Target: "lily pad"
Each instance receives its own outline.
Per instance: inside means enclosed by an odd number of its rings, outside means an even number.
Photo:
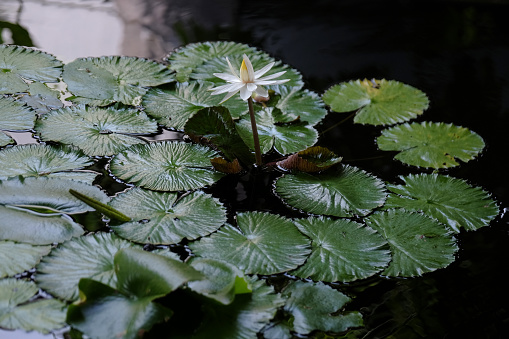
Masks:
[[[78,171],[94,163],[91,159],[76,148],[72,147],[57,147],[41,144],[32,144],[30,145],[23,145],[7,148],[0,150],[0,181],[10,177],[21,176],[27,177],[32,176],[41,176],[56,177],[79,180],[91,183],[98,173],[91,171]]]
[[[406,164],[420,167],[433,168],[447,168],[460,165],[457,160],[465,162],[473,159],[481,152],[485,145],[483,139],[477,134],[464,127],[460,127],[450,124],[426,122],[416,123],[399,125],[382,131],[382,135],[376,139],[378,146],[381,150],[390,151],[401,151],[394,158]]]
[[[135,145],[115,156],[111,162],[110,169],[113,174],[123,180],[134,183],[144,188],[162,191],[179,191],[199,188],[212,184],[224,175],[211,169],[210,160],[218,156],[216,152],[202,146],[181,142],[160,142],[143,145]]]
[[[145,113],[132,109],[122,109],[90,107],[79,105],[56,110],[45,114],[36,124],[36,128],[42,139],[56,141],[76,146],[88,155],[106,156],[115,154],[131,145],[145,143],[143,139],[138,138],[134,135],[154,133],[158,131],[156,122],[147,117]]]
[[[317,94],[311,91],[297,87],[280,86],[278,90],[280,96],[275,107],[281,110],[284,115],[293,119],[291,120],[299,119],[313,126],[322,120],[326,116],[327,112],[321,99]]]
[[[62,63],[52,55],[35,49],[20,46],[10,45],[0,45],[0,94],[5,94],[23,92],[28,91],[28,86],[25,80],[45,82],[57,82],[60,76]]]
[[[32,129],[34,126],[34,122],[36,117],[34,111],[29,107],[23,103],[15,100],[9,97],[0,97],[0,121],[2,122],[0,126],[0,130],[13,131],[24,131]]]
[[[341,217],[363,216],[368,214],[375,208],[383,205],[386,199],[385,187],[381,180],[355,167],[343,165],[331,169],[322,174],[299,173],[295,174],[286,174],[277,180],[275,186],[275,192],[289,205],[310,213],[336,216]]]
[[[0,147],[10,144],[15,142],[15,140],[9,136],[9,135],[4,132],[0,130]]]
[[[261,212],[245,212],[237,215],[237,228],[227,224],[211,235],[189,245],[191,249],[198,256],[225,261],[239,268],[247,274],[262,274],[266,275],[284,272],[295,268],[304,263],[310,253],[309,240],[301,234],[289,219],[273,214]]]
[[[337,156],[336,154],[324,147],[318,146],[312,146],[312,147],[294,154],[283,160],[277,162],[278,166],[286,170],[297,170],[303,172],[310,173],[323,171],[341,162],[342,158]]]
[[[81,278],[90,278],[96,280],[112,287],[116,287],[116,276],[114,272],[114,266],[113,262],[115,253],[123,248],[139,246],[108,233],[97,233],[73,239],[64,243],[52,250],[50,254],[44,257],[40,263],[36,266],[37,271],[35,278],[38,285],[43,289],[55,296],[66,300],[75,301],[78,297],[78,283]]]
[[[288,299],[283,309],[293,316],[293,330],[301,334],[307,334],[315,330],[319,330],[327,332],[343,332],[352,327],[359,327],[363,325],[362,314],[356,311],[342,311],[343,307],[352,300],[342,293],[320,282],[312,284],[300,281],[293,281],[282,290],[282,295]]]
[[[167,193],[150,191],[139,188],[135,188],[118,195],[110,202],[110,206],[124,213],[134,220],[118,226],[111,226],[115,233],[124,238],[140,243],[163,244],[171,244],[180,242],[184,238],[191,240],[208,234],[216,230],[226,222],[226,211],[222,204],[215,198],[208,194],[198,191],[179,197],[177,193]]]
[[[334,220],[322,217],[311,217],[307,219],[296,219],[295,224],[300,231],[312,240],[312,252],[306,263],[290,274],[305,278],[310,278],[316,281],[322,281],[333,282],[337,281],[346,282],[367,278],[383,270],[388,264],[391,258],[390,253],[386,248],[387,242],[372,229],[361,224],[345,219]]]
[[[174,81],[174,77],[170,69],[165,66],[154,61],[136,57],[117,56],[99,57],[95,57],[83,58],[77,59],[65,65],[62,77],[68,88],[69,92],[75,95],[80,103],[90,103],[97,104],[101,106],[116,102],[120,102],[127,105],[140,105],[142,97],[150,86],[156,86]]]
[[[10,242],[12,241],[0,241],[0,262],[3,264],[0,267],[0,278],[11,276],[24,272],[35,266],[40,261],[41,257],[48,254],[51,248],[50,246],[34,246],[29,244]]]
[[[64,106],[63,102],[59,99],[60,95],[60,91],[49,88],[46,84],[38,82],[33,82],[29,84],[28,93],[21,96],[18,100],[25,103],[32,108],[35,112],[39,114],[43,114],[56,109],[61,108]]]
[[[330,106],[332,111],[339,112],[349,112],[358,110],[354,120],[355,123],[375,125],[390,125],[410,120],[415,118],[423,113],[429,106],[429,101],[426,95],[421,91],[411,86],[396,81],[380,80],[370,80],[357,80],[339,84],[332,87],[325,92],[323,96],[324,102]]]
[[[318,139],[318,133],[313,127],[306,123],[302,122],[285,123],[281,121],[282,115],[279,110],[269,107],[255,113],[261,149],[262,153],[267,153],[273,148],[283,155],[301,151],[315,144]],[[237,131],[246,144],[252,149],[254,149],[254,144],[251,124],[249,116],[244,116],[237,124]]]
[[[456,241],[451,232],[438,222],[422,214],[413,212],[409,212],[402,209],[397,209],[384,212],[378,212],[373,214],[366,219],[366,223],[381,234],[389,243],[392,255],[392,260],[388,267],[382,274],[389,276],[401,276],[405,277],[418,276],[447,266],[455,260],[455,253],[458,249]]]
[[[7,329],[21,329],[27,331],[37,331],[43,333],[47,333],[65,326],[66,305],[60,301],[55,299],[39,299],[35,301],[31,301],[39,291],[36,285],[32,282],[14,279],[4,279],[0,281],[0,327]]]
[[[448,226],[455,232],[460,232],[460,229],[474,230],[487,225],[499,214],[499,210],[494,200],[490,198],[488,193],[477,187],[473,187],[463,180],[443,175],[433,174],[420,174],[399,177],[404,181],[404,185],[388,185],[388,189],[396,194],[390,194],[384,208],[402,208],[414,211],[421,211]]]

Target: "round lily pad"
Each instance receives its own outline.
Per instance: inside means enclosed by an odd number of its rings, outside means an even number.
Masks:
[[[299,119],[300,121],[304,121],[313,126],[322,120],[326,116],[327,112],[321,99],[316,93],[299,87],[280,86],[278,90],[279,98],[275,106],[287,117],[292,118],[291,120]]]
[[[365,80],[360,80],[352,81],[335,85],[326,91],[323,96],[324,102],[330,106],[332,111],[339,112],[349,112],[358,110],[354,119],[355,123],[375,125],[390,125],[410,120],[415,118],[428,108],[429,101],[426,95],[421,91],[411,86],[396,81],[384,80]]]
[[[21,273],[35,266],[40,261],[41,257],[48,254],[51,248],[49,245],[43,246],[38,246],[22,243],[17,243],[9,241],[0,241],[0,261],[2,264],[0,267],[0,278],[11,276]]]
[[[368,214],[373,209],[383,205],[386,199],[384,183],[379,179],[358,168],[347,165],[332,168],[321,174],[298,173],[294,174],[286,174],[277,180],[275,186],[275,191],[288,205],[310,213],[336,216],[341,217],[363,216]]]
[[[204,237],[199,241],[189,244],[192,251],[198,256],[225,261],[239,268],[247,274],[272,274],[284,272],[303,264],[310,252],[309,240],[301,234],[293,224],[291,220],[277,215],[261,212],[245,212],[237,215],[237,228],[227,224],[208,237]]]
[[[178,243],[184,238],[191,240],[208,234],[216,230],[226,222],[226,211],[221,203],[210,195],[200,191],[193,192],[180,197],[175,193],[167,193],[150,191],[139,188],[134,188],[113,198],[109,205],[132,218],[133,221],[111,227],[119,236],[139,243],[168,244]]]
[[[401,151],[394,158],[406,164],[420,167],[441,169],[458,166],[457,159],[466,162],[471,160],[481,152],[485,145],[483,139],[477,134],[464,127],[460,127],[450,124],[427,122],[420,123],[404,124],[389,128],[383,131],[381,136],[377,138],[378,147],[382,150],[387,151]]]
[[[148,189],[163,191],[179,191],[199,188],[212,184],[224,175],[212,170],[210,160],[218,156],[216,152],[202,146],[181,142],[161,142],[142,145],[135,145],[117,155],[112,159],[110,167],[111,173],[123,180],[134,183]]]
[[[2,122],[0,126],[0,130],[13,131],[20,131],[32,129],[34,126],[34,122],[36,117],[34,111],[28,106],[21,102],[15,100],[9,97],[4,97],[0,96],[0,121]]]

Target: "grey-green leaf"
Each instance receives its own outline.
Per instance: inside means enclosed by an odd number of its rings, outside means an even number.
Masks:
[[[143,139],[138,138],[134,135],[154,133],[158,131],[156,122],[147,117],[145,113],[132,109],[122,109],[90,107],[79,105],[52,111],[44,115],[36,124],[36,129],[43,140],[49,140],[77,146],[88,155],[106,156],[115,154],[131,145],[145,143]]]
[[[288,119],[292,118],[291,120],[299,119],[308,123],[313,126],[322,120],[326,116],[327,112],[321,99],[317,94],[308,90],[297,87],[280,86],[279,91],[280,97],[275,107],[277,107]]]
[[[311,217],[307,219],[296,219],[295,224],[300,231],[312,240],[312,252],[305,264],[290,274],[305,278],[310,278],[316,281],[336,282],[335,281],[347,282],[369,277],[383,270],[388,264],[391,258],[389,250],[385,248],[388,243],[372,229],[361,224],[345,219],[334,220],[329,218],[319,217]]]
[[[31,110],[28,106],[21,102],[15,100],[9,97],[4,97],[0,96],[0,121],[2,122],[0,126],[0,130],[14,131],[28,130],[34,128],[34,122],[36,117],[35,112]]]
[[[418,89],[400,82],[389,80],[365,80],[357,80],[339,84],[332,87],[325,92],[323,96],[324,102],[330,106],[333,111],[338,112],[347,112],[358,110],[354,120],[355,123],[375,125],[390,125],[410,120],[415,118],[428,108],[429,101],[426,95]]]
[[[48,254],[51,248],[50,246],[34,246],[29,244],[10,242],[12,241],[0,241],[0,261],[2,264],[0,267],[0,278],[11,276],[24,272],[35,266],[40,261],[41,257]]]
[[[281,177],[276,181],[275,188],[276,193],[288,204],[294,207],[311,213],[329,215],[341,217],[362,216],[366,215],[375,208],[383,205],[386,199],[385,186],[381,180],[355,167],[345,165],[332,168],[323,174],[310,174],[306,173],[288,174]]]
[[[67,85],[70,92],[81,99],[80,103],[93,103],[101,105],[106,105],[115,102],[120,102],[127,105],[140,105],[142,97],[150,86],[156,86],[174,81],[174,77],[172,73],[166,66],[150,60],[135,57],[117,56],[110,56],[106,57],[94,58],[93,57],[77,59],[69,63],[64,66],[63,78]]]
[[[452,234],[445,226],[430,218],[422,214],[413,212],[409,212],[402,209],[397,209],[384,212],[378,212],[373,214],[366,219],[366,223],[371,227],[378,231],[389,243],[392,254],[392,260],[388,267],[382,274],[389,276],[401,276],[405,277],[418,276],[447,266],[455,260],[455,253],[458,249],[455,239]]]
[[[377,138],[378,147],[382,150],[389,151],[401,151],[394,158],[406,164],[420,167],[433,168],[447,168],[460,165],[457,160],[465,162],[472,160],[481,152],[485,145],[483,139],[477,134],[464,127],[460,127],[450,124],[427,122],[422,123],[402,124],[382,131],[382,135]]]
[[[248,274],[273,274],[291,270],[304,263],[310,253],[309,240],[301,234],[289,219],[273,214],[261,212],[245,212],[237,214],[237,228],[227,224],[209,237],[202,238],[200,241],[190,244],[192,251],[199,256],[225,261],[239,268]]]
[[[408,210],[421,211],[447,225],[455,232],[459,232],[461,228],[469,230],[474,230],[487,225],[500,213],[495,201],[489,197],[489,194],[478,187],[473,187],[463,180],[439,174],[419,174],[399,177],[403,180],[404,185],[388,185],[388,189],[395,194],[390,194],[383,208],[404,208]]]
[[[4,132],[0,130],[0,147],[5,146],[7,145],[15,142],[15,140],[9,136],[9,135]]]
[[[133,221],[112,227],[115,233],[122,237],[139,243],[168,244],[178,243],[185,238],[191,240],[204,236],[214,231],[224,224],[226,220],[226,211],[219,200],[201,191],[193,192],[180,197],[175,193],[147,191],[141,188],[135,188],[118,195],[110,201],[110,206],[128,215]]]
[[[199,188],[212,184],[224,175],[211,169],[210,160],[218,156],[216,152],[205,147],[182,142],[159,142],[145,145],[135,145],[115,156],[111,163],[110,170],[114,175],[123,180],[134,183],[145,188],[162,191],[179,191]]]

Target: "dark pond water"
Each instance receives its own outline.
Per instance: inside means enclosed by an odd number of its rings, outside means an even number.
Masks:
[[[308,89],[321,93],[333,84],[358,78],[382,78],[401,81],[424,91],[430,98],[430,107],[419,120],[453,123],[469,128],[483,137],[487,146],[481,157],[458,168],[442,172],[462,179],[493,193],[503,210],[508,207],[509,147],[508,137],[509,115],[509,1],[276,1],[272,0],[246,1],[115,1],[107,3],[109,16],[104,16],[111,26],[99,16],[94,16],[104,4],[91,0],[79,2],[73,7],[54,6],[75,15],[80,3],[89,14],[88,18],[99,18],[88,25],[106,25],[100,41],[95,45],[87,39],[67,41],[65,58],[73,58],[71,51],[91,49],[95,55],[114,54],[134,55],[159,59],[171,49],[190,42],[213,40],[233,40],[259,47],[302,72]],[[505,277],[509,261],[509,217],[502,214],[492,225],[474,232],[463,232],[458,236],[460,248],[456,262],[449,267],[416,279],[371,281],[347,287],[346,292],[358,296],[350,307],[364,312],[366,325],[362,338],[503,338],[509,335],[508,281]],[[412,169],[392,161],[393,154],[378,151],[374,141],[380,132],[378,128],[348,124],[335,127],[345,116],[332,114],[318,127],[322,133],[320,143],[343,156],[345,162],[358,166],[388,181],[395,181],[397,175],[411,173]],[[38,35],[31,29],[42,25],[58,25],[58,18],[35,16],[28,19],[22,14],[12,15],[12,8],[22,2],[8,1],[0,5],[0,19],[22,24],[29,35]],[[249,200],[237,201],[238,210],[272,209],[280,203],[270,194],[272,188],[268,185]],[[47,52],[58,54],[50,48],[61,43],[57,34],[46,44],[41,44],[34,38],[32,42]],[[241,186],[249,193],[252,182],[231,182],[232,190]],[[68,20],[69,30],[81,35],[84,27],[76,27]],[[112,45],[118,46],[117,52],[111,52]],[[92,56],[84,53],[73,57]],[[213,192],[220,197],[226,192]],[[8,334],[0,331],[0,339]],[[25,3],[25,11],[32,5]]]

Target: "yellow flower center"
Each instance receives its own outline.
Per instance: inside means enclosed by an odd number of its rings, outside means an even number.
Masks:
[[[253,82],[254,79],[250,79],[248,70],[244,60],[243,59],[240,69],[240,78],[243,83],[248,83]]]

